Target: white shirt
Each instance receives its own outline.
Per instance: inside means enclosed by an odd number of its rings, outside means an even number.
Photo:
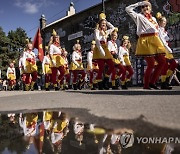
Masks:
[[[168,32],[164,30],[166,29],[162,27],[159,27],[159,36],[166,49],[170,52],[168,53],[172,53],[172,51],[170,47],[168,46],[168,42],[170,38],[169,37],[167,33]]]
[[[16,75],[16,73],[15,68],[8,67],[6,75],[7,75],[7,79],[9,75],[10,74],[14,74],[15,77]]]
[[[108,50],[111,52],[116,52],[114,53],[118,54],[118,48],[116,42],[110,41],[108,41]]]
[[[119,52],[118,56],[123,65],[125,65],[124,58],[123,57],[124,55],[128,55],[129,57],[129,54],[128,49],[127,51],[124,47],[120,46],[119,48]]]
[[[107,41],[108,34],[109,36],[115,28],[110,22],[107,22],[107,26],[111,29],[109,29],[106,31],[106,35],[104,35],[99,31],[101,30],[95,29],[94,33],[96,44],[97,47],[103,56],[105,56],[105,52],[103,48],[102,47],[100,42],[102,41],[106,43]]]
[[[35,61],[36,63],[36,59],[35,54],[33,51],[24,51],[23,56],[23,66],[26,67],[26,60],[30,59]]]
[[[148,20],[143,14],[135,12],[134,10],[136,7],[144,5],[144,2],[140,2],[133,4],[125,8],[127,9],[125,9],[126,11],[132,18],[136,24],[137,26],[137,35],[140,36],[142,34],[154,33],[158,33],[158,31],[155,25]],[[157,23],[156,19],[153,17],[152,16],[152,20]]]
[[[19,66],[20,74],[22,74],[23,64],[23,58],[22,56],[19,60]]]
[[[51,44],[50,47],[50,55],[57,54],[61,55],[61,48],[56,46],[57,45]]]
[[[50,65],[50,58],[46,56],[44,56],[42,64],[42,69],[44,74],[45,72],[44,65],[46,64]]]
[[[90,68],[92,69],[92,63],[93,55],[93,51],[89,51],[87,55],[87,61]]]
[[[72,56],[72,61],[75,65],[79,66],[80,65],[76,62],[79,60],[82,60],[82,56],[80,52],[79,54],[79,51],[73,51]]]

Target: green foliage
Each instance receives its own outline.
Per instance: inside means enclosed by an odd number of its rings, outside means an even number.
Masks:
[[[8,66],[10,62],[15,61],[15,67],[18,67],[18,63],[20,54],[24,49],[26,44],[25,39],[26,41],[27,36],[26,32],[21,28],[18,28],[14,31],[9,31],[7,37],[6,35],[2,28],[0,26],[0,68],[2,71],[2,78],[5,78],[6,76],[6,71]]]

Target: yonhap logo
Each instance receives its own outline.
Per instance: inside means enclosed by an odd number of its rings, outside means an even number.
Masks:
[[[134,137],[132,133],[126,133],[128,132],[124,133],[123,133],[120,138],[120,142],[123,148],[125,148],[132,147],[134,142]]]

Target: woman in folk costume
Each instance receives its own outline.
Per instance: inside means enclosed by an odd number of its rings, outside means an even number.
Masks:
[[[126,11],[132,18],[135,22],[137,26],[137,35],[139,36],[138,41],[136,48],[136,56],[142,56],[144,57],[147,64],[147,68],[145,72],[144,79],[144,89],[152,89],[150,88],[158,89],[156,85],[155,84],[159,77],[161,73],[161,71],[164,66],[165,62],[165,58],[164,56],[165,52],[165,48],[158,35],[158,25],[155,18],[151,16],[151,11],[152,7],[150,3],[146,1],[142,1],[131,5],[127,7],[126,6]],[[141,13],[138,13],[133,10],[138,7],[139,5],[141,8]],[[155,68],[155,61],[157,60],[158,64]],[[154,68],[154,73],[153,71]]]
[[[122,87],[123,89],[127,89],[126,83],[131,80],[131,78],[133,74],[133,69],[131,65],[131,63],[129,57],[129,50],[131,46],[129,39],[129,37],[127,36],[123,36],[122,43],[122,44],[119,48],[119,59],[120,57],[123,65],[124,65],[125,71],[125,75],[127,71],[129,73],[126,76],[125,81],[122,81]]]
[[[78,74],[81,74],[81,77],[79,83],[80,83],[80,87],[79,87],[81,90],[81,84],[84,82],[85,78],[85,73],[82,61],[81,45],[79,44],[79,40],[77,40],[77,43],[73,46],[73,50],[74,50],[72,54],[72,60],[71,65],[70,67],[73,74],[73,86],[74,90],[77,90],[77,80]]]
[[[174,70],[177,68],[177,64],[173,56],[172,51],[168,44],[169,38],[167,31],[165,29],[167,22],[166,18],[165,17],[160,14],[162,13],[157,13],[156,18],[157,16],[159,27],[159,34],[160,38],[164,45],[166,49],[166,53],[165,57],[166,59],[166,63],[164,67],[163,68],[161,75],[161,89],[172,89],[172,87],[170,87],[168,81],[169,77],[173,74]]]
[[[46,45],[46,56],[44,56],[42,64],[42,69],[43,73],[45,76],[45,90],[48,91],[49,91],[49,84],[50,86],[52,72],[51,67],[51,61],[50,56],[48,51],[48,47]]]
[[[34,52],[33,51],[33,46],[31,42],[30,41],[29,43],[27,39],[28,45],[27,43],[27,47],[23,54],[23,63],[24,71],[26,75],[25,84],[25,90],[28,91],[29,91],[29,87],[30,85],[32,92],[34,89],[34,85],[37,79],[37,72],[36,57]],[[30,81],[30,74],[32,78],[31,83]]]
[[[125,69],[121,63],[118,56],[118,47],[116,43],[116,42],[118,35],[117,33],[118,29],[116,28],[111,34],[111,39],[112,40],[108,41],[108,48],[111,53],[113,57],[113,60],[116,70],[118,70],[117,76],[119,79],[121,75],[121,82],[124,82],[125,80]],[[117,84],[116,87],[112,88],[114,89],[118,89],[118,88]],[[122,89],[124,89],[123,85],[122,84]]]
[[[88,52],[87,57],[87,64],[88,62],[87,66],[87,70],[89,73],[89,78],[90,76],[89,81],[90,79],[89,83],[90,81],[90,86],[91,90],[95,90],[96,88],[96,84],[97,84],[96,80],[93,80],[95,72],[96,73],[98,73],[99,68],[97,63],[94,61],[93,60],[93,54],[95,46],[95,42],[93,39],[91,46],[91,51]]]
[[[9,90],[13,90],[16,83],[16,72],[14,67],[14,63],[12,61],[7,69],[7,73],[6,73],[8,81],[9,81]]]
[[[57,71],[61,72],[60,73],[59,80],[60,80],[60,82],[63,77],[65,73],[65,70],[63,64],[61,64],[61,56],[62,50],[60,44],[60,39],[58,35],[57,34],[53,28],[53,32],[52,34],[53,36],[51,38],[52,42],[50,42],[50,49],[49,49],[51,61],[52,63],[51,70],[52,68],[52,82],[54,86],[55,90],[59,90],[57,83]]]
[[[63,78],[60,82],[61,88],[63,90],[68,89],[70,82],[70,75],[69,68],[68,64],[69,64],[67,57],[68,53],[65,48],[62,48],[62,56],[61,54],[62,59],[60,60],[62,60],[62,64],[63,64],[65,70],[65,74]]]
[[[108,37],[112,32],[115,28],[112,24],[105,19],[106,17],[104,13],[101,13],[100,16],[100,20],[94,32],[96,44],[96,46],[94,50],[93,59],[94,61],[95,59],[98,64],[99,68],[98,74],[96,78],[97,82],[98,82],[99,90],[102,90],[103,88],[103,81],[102,83],[103,77],[103,73],[106,63],[108,66],[108,70],[106,74],[105,75],[104,81],[105,83],[105,89],[109,89],[108,82],[109,84],[109,77],[112,73],[111,80],[112,78],[112,87],[115,87],[115,69],[114,64],[112,60],[113,58],[111,54],[108,49],[107,44],[107,39]],[[106,28],[108,27],[109,29]]]

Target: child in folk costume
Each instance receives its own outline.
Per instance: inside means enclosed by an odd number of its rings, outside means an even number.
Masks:
[[[167,22],[166,18],[165,17],[160,14],[162,13],[157,13],[156,18],[157,16],[159,27],[159,34],[160,38],[164,45],[166,49],[166,53],[165,57],[166,59],[166,63],[164,67],[163,68],[161,75],[161,89],[171,89],[173,88],[169,86],[168,82],[169,81],[165,79],[169,79],[169,78],[173,73],[176,68],[177,68],[177,64],[173,56],[172,51],[168,44],[169,38],[167,31],[165,29]]]
[[[70,83],[70,75],[68,63],[69,63],[67,57],[68,53],[65,48],[62,48],[62,56],[61,54],[62,59],[61,59],[64,66],[65,72],[65,74],[63,78],[60,83],[61,87],[61,89],[65,90],[66,88],[67,90]]]
[[[81,90],[81,84],[84,82],[85,78],[85,73],[82,61],[81,45],[79,44],[79,40],[77,40],[77,43],[73,46],[73,50],[74,50],[72,54],[72,60],[71,65],[70,67],[73,74],[73,86],[74,90],[77,90],[77,80],[78,74],[81,74],[80,83],[80,87],[79,87]]]
[[[165,52],[165,48],[158,35],[158,25],[155,18],[151,16],[151,11],[152,7],[150,3],[146,1],[142,1],[131,5],[127,7],[126,6],[126,11],[132,18],[135,22],[137,26],[137,35],[139,36],[138,41],[136,48],[136,56],[142,56],[144,57],[147,64],[147,68],[144,77],[144,89],[152,89],[150,88],[158,89],[158,88],[155,84],[161,73],[161,71],[164,66],[165,62],[165,58],[164,56]],[[138,7],[139,5],[141,8],[141,13],[138,13],[133,10]],[[155,68],[155,59],[158,63],[158,64]],[[154,73],[153,71],[154,68]]]
[[[60,73],[59,80],[60,82],[63,77],[65,73],[65,70],[63,64],[61,64],[61,56],[62,50],[60,44],[60,39],[58,35],[57,34],[53,28],[53,35],[51,39],[53,41],[49,43],[50,47],[50,57],[52,64],[51,69],[52,67],[52,82],[54,86],[55,90],[59,90],[57,83],[57,74],[58,70]]]
[[[14,67],[14,63],[12,61],[7,69],[7,73],[6,73],[8,81],[9,81],[9,90],[13,90],[16,83],[16,72]]]
[[[124,66],[126,72],[124,73],[128,72],[128,75],[127,73],[125,81],[122,81],[122,85],[123,89],[127,89],[126,84],[129,80],[130,81],[133,74],[133,69],[131,65],[131,63],[129,57],[129,50],[131,45],[129,39],[129,37],[127,36],[123,36],[122,43],[122,44],[119,48],[119,56],[121,59],[122,63]]]
[[[26,75],[25,84],[25,90],[28,91],[29,91],[29,85],[31,88],[31,90],[34,90],[34,85],[37,79],[37,72],[36,57],[34,52],[33,51],[33,47],[32,43],[29,42],[27,45],[27,47],[23,54],[23,63],[24,71]],[[30,74],[32,78],[31,83],[30,81]]]
[[[92,41],[91,47],[91,51],[88,52],[87,57],[87,64],[88,62],[87,67],[87,71],[89,72],[90,80],[89,78],[90,82],[90,86],[91,90],[95,90],[96,88],[96,80],[93,81],[94,75],[96,73],[98,73],[99,68],[97,63],[94,61],[93,60],[93,54],[95,46],[95,41]]]
[[[118,56],[118,47],[116,43],[116,42],[118,35],[117,33],[118,29],[115,29],[111,34],[111,39],[112,40],[108,41],[108,48],[112,55],[113,56],[113,60],[116,70],[118,70],[117,76],[118,76],[119,79],[121,75],[121,82],[124,82],[125,80],[125,69],[121,63]],[[115,87],[114,88],[114,89],[118,89],[118,86],[117,86]],[[124,89],[124,85],[122,85],[122,89]]]
[[[51,61],[50,56],[48,51],[48,47],[46,45],[46,56],[44,56],[42,64],[42,69],[43,73],[45,76],[45,90],[48,91],[49,91],[49,84],[50,86],[52,72],[51,67]]]
[[[107,89],[109,89],[108,85],[109,81],[109,77],[112,73],[111,80],[112,78],[112,86],[115,87],[115,69],[114,64],[112,60],[113,58],[111,54],[108,49],[107,44],[107,39],[108,37],[112,32],[115,28],[112,24],[105,19],[106,17],[104,13],[101,13],[100,16],[100,20],[94,32],[96,44],[96,46],[94,50],[93,59],[94,61],[95,59],[98,64],[99,68],[98,74],[96,78],[96,79],[98,83],[99,89],[102,90],[103,88],[103,81],[102,83],[103,77],[103,73],[106,63],[108,66],[108,70],[105,76],[104,80],[105,84],[104,88]],[[109,29],[106,28],[109,27]]]

